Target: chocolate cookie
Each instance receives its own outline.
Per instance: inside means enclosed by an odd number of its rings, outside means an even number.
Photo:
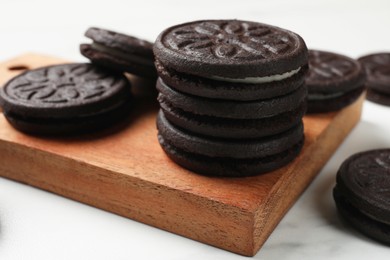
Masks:
[[[256,119],[274,116],[289,111],[295,110],[306,100],[307,90],[304,85],[301,86],[296,90],[288,94],[271,99],[259,100],[243,102],[228,100],[218,100],[199,97],[179,92],[168,86],[160,79],[158,79],[156,87],[160,93],[158,97],[159,102],[162,102],[167,99],[171,105],[175,107],[194,114],[236,119]]]
[[[306,83],[308,90],[308,113],[315,113],[328,112],[338,110],[354,102],[364,90],[365,74],[360,64],[355,60],[340,54],[315,50],[309,50],[309,66],[310,68],[306,79]]]
[[[382,149],[363,152],[354,155],[347,159],[341,166],[337,174],[337,184],[334,190],[334,198],[338,207],[342,209],[341,214],[349,220],[356,226],[361,225],[360,230],[372,237],[383,242],[390,244],[390,202],[389,198],[390,184],[390,149]],[[377,230],[382,228],[382,233]],[[359,212],[358,214],[353,212]]]
[[[277,168],[281,167],[291,161],[299,152],[303,144],[303,125],[301,124],[281,135],[263,139],[245,140],[231,140],[212,138],[194,135],[173,125],[165,118],[164,114],[160,111],[158,115],[157,126],[159,130],[158,138],[161,145],[164,150],[171,159],[182,166],[190,170],[207,175],[238,177],[254,175],[273,170]]]
[[[203,135],[224,138],[232,138],[236,139],[247,138],[258,138],[277,134],[285,131],[297,125],[301,120],[306,110],[306,104],[304,101],[295,109],[274,116],[256,119],[233,119],[225,118],[203,115],[199,115],[182,110],[173,106],[162,96],[160,96],[160,106],[165,116],[171,123],[176,125],[181,128],[191,131],[191,132]]]
[[[218,99],[237,100],[251,100],[271,98],[277,96],[284,95],[295,90],[301,86],[307,69],[307,48],[301,37],[294,33],[277,27],[259,23],[234,20],[208,20],[187,23],[171,27],[162,32],[157,39],[153,48],[156,59],[156,65],[160,77],[170,86],[180,91],[198,96]]]
[[[115,70],[132,73],[142,77],[156,78],[157,74],[153,63],[154,61],[153,52],[152,48],[153,44],[147,41],[143,40],[127,35],[107,30],[96,28],[90,28],[86,31],[85,36],[93,40],[92,44],[80,44],[80,50],[83,55],[88,58],[94,63]]]
[[[128,111],[130,95],[130,84],[124,75],[106,70],[90,64],[64,64],[27,71],[10,80],[0,91],[0,103],[7,120],[16,128],[26,133],[39,134],[61,134],[76,133],[108,126],[116,120],[124,116]]]
[[[390,106],[390,53],[378,53],[361,57],[357,60],[361,63],[365,70],[367,77],[366,85],[369,91],[367,93],[367,99],[373,102],[388,106]]]

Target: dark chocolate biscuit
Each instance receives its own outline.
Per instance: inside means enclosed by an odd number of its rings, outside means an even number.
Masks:
[[[44,134],[72,133],[107,126],[128,111],[129,100],[131,96],[129,81],[122,74],[100,68],[91,64],[64,64],[27,71],[10,80],[0,91],[0,104],[6,117],[10,123],[18,129],[27,133]]]
[[[286,95],[270,99],[251,101],[243,102],[239,101],[223,100],[206,98],[202,98],[177,91],[171,88],[158,78],[156,87],[160,93],[158,99],[161,103],[164,100],[168,100],[173,107],[182,109],[184,111],[200,115],[205,115],[225,118],[242,119],[256,119],[273,116],[296,109],[306,100],[307,90],[303,85],[296,90]]]
[[[295,72],[307,64],[307,48],[302,38],[293,32],[269,25],[254,22],[234,20],[203,20],[177,25],[164,30],[157,38],[153,48],[156,59],[167,68],[180,72],[198,76],[221,77],[226,82],[226,78],[233,79],[242,79],[250,77],[263,77]]]
[[[378,53],[364,56],[358,59],[364,68],[366,73],[367,77],[366,85],[368,89],[367,94],[367,100],[386,106],[390,106],[390,53]]]
[[[309,50],[309,71],[306,79],[306,83],[308,90],[308,112],[311,113],[328,112],[338,110],[354,102],[364,90],[364,86],[365,74],[359,62],[346,56],[334,53],[315,50]]]
[[[380,221],[390,224],[390,202],[389,198],[390,194],[390,149],[378,149],[359,153],[352,156],[345,161],[341,166],[337,175],[337,184],[340,190],[349,201],[352,204],[367,215]]]
[[[365,235],[374,239],[380,242],[390,245],[390,225],[376,221],[365,215],[360,211],[348,202],[348,200],[343,197],[336,187],[333,191],[334,201],[335,199],[336,206],[341,217],[346,220],[347,223],[351,225]]]
[[[366,99],[375,103],[387,106],[390,106],[390,95],[379,92],[372,89],[368,89]]]
[[[367,76],[366,84],[368,88],[380,93],[387,94],[385,95],[390,95],[390,53],[376,53],[378,54],[373,54],[361,57],[357,60],[363,65]]]
[[[245,139],[237,140],[216,138],[197,135],[180,128],[176,127],[165,118],[164,113],[160,110],[157,119],[157,127],[159,134],[163,137],[165,141],[184,151],[191,153],[203,155],[211,157],[246,158],[255,158],[264,157],[280,153],[290,148],[299,142],[303,137],[303,126],[302,122],[296,126],[282,133],[268,137],[259,139]]]
[[[272,171],[282,167],[286,165],[294,159],[299,153],[303,145],[303,139],[292,147],[280,153],[260,158],[248,158],[242,159],[218,157],[211,157],[187,152],[179,149],[165,140],[163,136],[158,135],[158,139],[162,148],[170,159],[185,168],[198,173],[210,176],[229,177],[239,177],[252,176]]]
[[[348,158],[341,166],[337,174],[337,182],[334,193],[334,197],[339,207],[344,207],[343,205],[347,204],[347,208],[342,209],[342,215],[352,221],[361,225],[370,225],[361,228],[364,233],[368,233],[379,240],[390,242],[390,236],[389,230],[390,220],[390,149],[379,149],[358,153]],[[378,233],[373,230],[378,226],[387,226],[387,229],[383,230],[386,233]],[[347,217],[357,215],[350,211],[358,211],[363,216],[357,216],[350,219]],[[362,223],[358,222],[362,219]]]
[[[253,83],[233,82],[223,81],[181,73],[165,68],[157,59],[155,63],[160,78],[168,85],[176,90],[196,96],[209,98],[231,100],[246,101],[250,101],[262,99],[267,99],[288,94],[300,87],[304,83],[306,74],[308,70],[306,65],[303,67],[295,74],[282,80],[277,80],[264,83]]]
[[[336,111],[341,109],[351,104],[356,101],[366,88],[362,86],[352,90],[345,93],[336,93],[333,95],[308,95],[308,99],[307,104],[309,113],[322,113]]]
[[[99,65],[108,67],[112,69],[135,74],[143,77],[156,78],[157,74],[153,63],[154,59],[152,50],[153,44],[147,41],[143,40],[127,35],[107,30],[96,28],[90,28],[86,31],[85,36],[93,40],[92,44],[80,44],[80,50],[82,54],[93,62]]]
[[[296,109],[279,114],[275,116],[256,119],[231,119],[218,117],[197,115],[172,106],[163,96],[160,96],[160,106],[163,111],[166,118],[172,123],[182,128],[198,134],[224,138],[233,138],[237,139],[244,138],[259,138],[280,133],[289,129],[297,125],[301,120],[306,110],[306,102],[302,102]]]

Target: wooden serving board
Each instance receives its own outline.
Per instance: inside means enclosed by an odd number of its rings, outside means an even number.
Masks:
[[[258,251],[284,215],[320,170],[347,135],[360,119],[364,96],[350,106],[336,113],[305,116],[304,121],[306,138],[304,147],[297,159],[288,165],[274,172],[254,177],[240,178],[214,178],[198,175],[184,169],[169,160],[160,147],[156,137],[155,117],[158,107],[154,96],[140,95],[132,116],[129,120],[102,132],[70,138],[41,138],[29,136],[14,130],[0,113],[0,176],[28,184],[117,214],[199,241],[243,255],[252,256]],[[39,66],[60,63],[64,60],[34,54],[27,54],[0,64],[0,85],[26,67],[31,69]]]

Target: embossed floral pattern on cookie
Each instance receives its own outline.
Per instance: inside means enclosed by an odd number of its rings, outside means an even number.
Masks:
[[[167,33],[163,40],[165,46],[182,53],[188,55],[218,59],[233,59],[237,60],[260,59],[270,58],[276,55],[282,55],[294,50],[297,40],[293,35],[272,27],[260,24],[232,20],[234,21],[207,21],[197,24],[197,23],[175,28]]]

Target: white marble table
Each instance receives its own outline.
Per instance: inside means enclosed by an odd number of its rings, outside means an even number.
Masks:
[[[0,60],[4,60],[28,51],[39,52],[78,61],[86,60],[78,53],[78,44],[84,41],[83,32],[91,25],[113,29],[153,40],[162,29],[171,25],[196,19],[219,18],[235,18],[265,22],[295,31],[303,37],[309,47],[333,51],[356,57],[370,52],[390,51],[390,1],[384,0],[358,1],[289,1],[285,0],[261,1],[209,1],[199,0],[191,4],[183,1],[81,1],[71,0],[59,2],[55,1],[1,0],[0,5]],[[247,258],[215,248],[97,209],[18,183],[0,178],[0,259],[216,259],[243,259]],[[362,236],[342,223],[337,216],[331,194],[335,181],[335,174],[341,162],[348,156],[356,152],[376,148],[390,147],[390,107],[383,107],[366,101],[361,121],[323,169],[319,175],[287,214],[254,259],[354,259],[390,259],[390,249]]]

